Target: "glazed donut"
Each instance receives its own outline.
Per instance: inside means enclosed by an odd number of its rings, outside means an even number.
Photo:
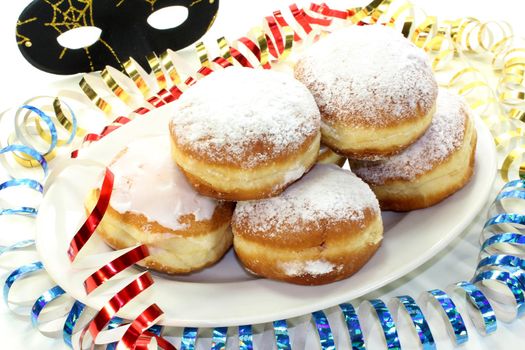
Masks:
[[[317,163],[324,164],[335,164],[341,167],[343,166],[346,160],[346,158],[336,153],[326,146],[322,144],[321,145],[317,161]]]
[[[379,25],[354,26],[334,32],[311,46],[298,61],[295,67],[295,77],[306,85],[313,94],[321,112],[322,142],[335,151],[349,158],[369,160],[379,160],[400,152],[418,139],[429,126],[432,118],[438,88],[426,54],[393,29]]]
[[[255,201],[239,202],[234,212],[232,227],[234,235],[234,249],[239,259],[248,271],[260,276],[305,285],[314,285],[325,284],[345,278],[355,273],[369,260],[379,247],[382,240],[383,228],[378,202],[369,187],[353,174],[334,165],[318,164],[299,181],[290,186],[278,197]]]
[[[371,186],[377,197],[383,210],[405,211],[428,207],[437,203],[459,190],[468,182],[473,173],[477,135],[473,122],[469,116],[469,110],[462,98],[441,88],[437,101],[437,109],[430,127],[424,136],[402,153],[382,162],[350,161],[352,170],[360,177]]]
[[[199,193],[219,199],[232,200],[244,200],[264,198],[277,195],[299,178],[315,163],[320,148],[320,114],[313,97],[305,86],[290,76],[273,71],[235,67],[231,67],[214,73],[204,78],[185,92],[181,97],[170,124],[173,158],[190,182]]]
[[[134,246],[140,243],[147,245],[151,255],[140,263],[148,268],[170,274],[181,274],[195,271],[218,261],[231,246],[232,236],[230,225],[234,203],[220,202],[197,194],[173,162],[168,150],[170,141],[168,136],[138,139],[117,155],[109,167],[114,175],[114,187],[108,209],[97,231],[108,245],[116,249],[122,249]],[[87,207],[93,206],[99,193],[99,189],[92,191]]]

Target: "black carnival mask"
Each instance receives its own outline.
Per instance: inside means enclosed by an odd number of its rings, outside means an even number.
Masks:
[[[177,50],[192,44],[202,36],[212,24],[218,9],[219,0],[35,0],[25,8],[18,20],[16,36],[18,46],[24,57],[33,65],[42,70],[57,74],[70,74],[100,70],[107,65],[119,67],[131,56],[143,66],[147,66],[146,56],[153,52],[159,54],[168,49]],[[61,34],[80,27],[97,27],[102,31],[99,39],[90,46],[77,49],[69,49],[60,45],[57,39]],[[156,29],[148,24],[147,19],[153,13],[161,9],[173,6],[185,6],[188,11],[188,17],[181,25],[170,29]]]

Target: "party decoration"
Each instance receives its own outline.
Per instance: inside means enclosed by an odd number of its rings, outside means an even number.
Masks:
[[[39,69],[56,74],[70,74],[101,70],[107,65],[123,68],[131,56],[143,66],[147,66],[148,62],[147,56],[170,49],[177,50],[185,47],[195,42],[207,31],[213,22],[218,9],[219,0],[206,0],[200,1],[180,0],[73,0],[34,0],[20,15],[17,25],[16,39],[21,52],[28,61]],[[188,18],[176,28],[156,29],[146,22],[149,16],[159,10],[171,6],[185,7],[188,11]],[[91,45],[76,49],[64,47],[57,41],[57,37],[69,31],[84,27],[95,27],[101,30],[100,37]]]
[[[98,109],[107,114],[112,122],[99,134],[88,134],[83,138],[86,143],[95,142],[137,117],[147,117],[147,111],[175,100],[202,77],[232,65],[268,69],[291,53],[339,26],[381,24],[396,27],[406,36],[429,53],[440,83],[463,94],[491,130],[500,151],[500,176],[507,182],[489,210],[489,216],[482,232],[480,260],[472,280],[453,283],[444,290],[435,289],[424,292],[418,300],[410,296],[398,296],[387,302],[377,299],[365,301],[357,309],[349,302],[338,306],[347,327],[353,349],[366,349],[367,331],[363,318],[375,317],[384,334],[385,343],[389,349],[398,349],[403,345],[398,332],[398,312],[407,312],[423,349],[437,348],[426,316],[427,310],[423,301],[432,301],[442,313],[443,321],[449,328],[451,341],[460,344],[468,341],[467,316],[471,317],[476,328],[484,335],[497,330],[497,320],[510,321],[525,314],[524,248],[525,218],[525,180],[520,179],[522,156],[525,152],[523,113],[525,98],[520,92],[525,74],[522,56],[524,51],[513,38],[511,29],[504,24],[484,23],[471,18],[440,22],[435,17],[427,16],[420,22],[415,21],[415,8],[407,2],[395,7],[392,0],[374,0],[366,7],[335,11],[324,4],[314,4],[303,9],[291,4],[289,17],[278,11],[265,19],[262,27],[256,27],[246,36],[232,42],[221,37],[217,42],[218,57],[210,55],[214,50],[199,43],[194,50],[201,66],[197,72],[184,77],[171,59],[172,51],[153,56],[147,64],[154,70],[150,75],[133,59],[125,65],[126,77],[107,67],[102,73],[82,78],[80,88]],[[144,349],[153,338],[162,349],[175,348],[162,334],[163,329],[155,325],[160,319],[163,311],[154,305],[149,306],[133,320],[125,321],[115,316],[115,312],[136,297],[153,283],[148,273],[140,273],[115,295],[102,310],[92,310],[76,300],[72,305],[62,328],[65,343],[77,349],[88,334],[94,338],[105,330],[128,326],[124,336],[107,345],[109,349]],[[65,126],[58,117],[54,119],[35,106],[27,105],[21,110],[32,115],[14,126],[17,130],[31,123],[43,123],[36,135],[47,144],[40,152],[30,148],[35,135],[30,133],[21,137],[24,145],[3,149],[8,153],[24,151],[46,171],[47,163],[44,155],[59,147],[58,124],[73,134],[72,119]],[[107,207],[112,188],[111,173],[102,166],[104,172],[103,188],[98,202],[71,243],[69,253],[72,262],[94,232]],[[117,258],[100,268],[84,282],[87,294],[148,255],[146,247],[138,246],[121,252]],[[490,52],[493,58],[492,66],[504,76],[495,91],[484,78],[481,70],[471,65],[466,55],[470,52]],[[333,333],[325,313],[317,310],[312,316],[321,349],[335,349]],[[43,292],[33,306],[32,321],[36,327],[47,304],[68,296],[57,286]],[[3,290],[7,303],[12,285],[21,278],[28,278],[42,271],[43,266],[37,262],[16,269],[10,276]],[[272,323],[277,349],[292,349],[287,320],[277,320]],[[238,326],[239,347],[244,350],[253,348],[253,333],[251,325]],[[223,349],[228,341],[228,327],[216,327],[212,334],[212,349]],[[194,349],[198,333],[196,328],[187,327],[182,332],[181,349]],[[0,255],[27,248],[33,242],[23,242],[0,250]],[[113,115],[113,104],[125,105],[130,113],[127,117]],[[24,181],[8,183],[4,186],[24,185],[41,192],[41,185]],[[465,304],[478,311],[468,315],[461,313],[459,306]],[[83,328],[78,325],[81,317],[89,317],[89,323]],[[135,94],[124,86],[134,86],[140,95]],[[452,300],[459,291],[465,297]],[[52,183],[56,170],[45,183]],[[140,101],[139,105],[132,103],[134,99]],[[65,137],[61,145],[66,146]]]

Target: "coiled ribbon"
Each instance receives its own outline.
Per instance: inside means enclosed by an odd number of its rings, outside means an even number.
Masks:
[[[395,7],[392,0],[374,0],[365,7],[342,10],[332,9],[324,4],[313,4],[304,8],[289,6],[290,17],[278,11],[264,19],[263,25],[255,28],[248,35],[230,43],[224,37],[217,40],[219,56],[210,59],[209,50],[202,42],[195,45],[200,67],[195,74],[184,77],[171,58],[177,54],[169,51],[158,56],[152,55],[148,58],[153,78],[131,58],[124,65],[125,75],[109,67],[97,75],[83,76],[79,87],[97,108],[115,118],[101,133],[85,135],[83,143],[95,142],[133,119],[167,103],[175,101],[187,88],[215,70],[235,65],[268,69],[276,62],[284,60],[297,46],[306,45],[337,26],[352,24],[362,25],[378,23],[399,28],[407,38],[428,52],[442,85],[455,89],[466,98],[491,129],[501,155],[500,168],[502,180],[517,179],[523,174],[525,96],[523,92],[525,77],[525,44],[513,36],[511,28],[503,23],[481,21],[471,18],[440,22],[435,17],[427,16],[420,22],[415,21],[415,8],[407,2]],[[455,283],[449,287],[449,293],[436,289],[423,294],[436,302],[451,330],[451,338],[457,345],[468,340],[468,333],[461,313],[449,294],[460,291],[466,295],[465,301],[478,312],[470,315],[475,326],[485,335],[496,331],[496,317],[508,321],[525,313],[524,247],[525,207],[521,202],[521,212],[507,212],[504,204],[509,201],[524,201],[524,180],[515,180],[507,183],[496,199],[482,233],[483,240],[478,267],[472,280]],[[145,349],[153,337],[162,349],[175,348],[161,336],[161,330],[155,326],[163,312],[155,305],[148,306],[131,324],[115,317],[116,312],[153,284],[148,272],[139,275],[120,291],[82,328],[78,323],[90,310],[75,300],[66,316],[62,332],[65,343],[73,347],[85,345],[84,339],[89,333],[91,348],[97,336],[106,329],[128,327],[119,342],[108,344],[108,349]],[[21,145],[11,143],[3,148],[0,153],[13,153],[17,162],[28,167],[40,166],[47,175],[47,161],[53,158],[57,147],[71,144],[77,136],[84,135],[84,130],[78,127],[76,117],[71,108],[56,98],[53,103],[55,119],[29,101],[17,111],[14,135]],[[387,304],[377,299],[364,302],[358,312],[348,303],[339,305],[353,349],[366,349],[366,338],[359,320],[367,307],[381,325],[387,348],[396,349],[402,346],[397,332],[396,321],[399,309],[408,314],[423,349],[435,349],[435,342],[423,311],[411,296],[398,296]],[[118,274],[146,257],[148,253],[145,245],[131,248],[87,278],[84,284],[88,294]],[[112,174],[106,169],[99,201],[71,243],[69,255],[72,262],[94,232],[104,213],[111,193]],[[470,52],[486,52],[492,54],[494,68],[501,71],[497,89],[492,89],[478,69],[465,57]],[[48,305],[67,296],[58,285],[42,293],[33,305],[31,313],[33,325],[38,327],[39,319]],[[335,349],[334,338],[326,315],[320,310],[312,314],[321,349]],[[16,269],[9,276],[4,286],[4,300],[8,303],[11,288],[15,282],[44,270],[42,264],[36,262]],[[278,349],[292,349],[286,320],[272,322]],[[42,184],[33,179],[11,179],[0,185],[0,190],[23,185],[42,194]],[[223,349],[227,344],[228,330],[225,326],[213,329],[212,349]],[[239,347],[244,350],[253,348],[252,327],[247,325],[239,327]],[[197,328],[184,328],[180,349],[194,349],[198,333]],[[37,215],[37,208],[3,208],[1,214]],[[9,247],[0,248],[0,255],[32,246],[33,241],[24,241]],[[128,117],[114,117],[116,100],[129,109]],[[451,73],[447,68],[452,60],[461,65]],[[59,127],[68,132],[67,138],[59,139]],[[0,157],[6,169],[12,169],[12,164]],[[62,104],[66,105],[70,113],[63,113]],[[493,106],[502,106],[494,113]],[[441,72],[447,77],[440,80]],[[74,341],[74,334],[81,335]]]

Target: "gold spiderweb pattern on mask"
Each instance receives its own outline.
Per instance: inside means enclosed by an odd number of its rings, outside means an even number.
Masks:
[[[96,27],[96,24],[93,19],[93,0],[61,0],[57,1],[45,0],[43,1],[50,6],[53,12],[51,21],[44,23],[44,26],[52,27],[58,34],[62,34],[70,30],[89,26]],[[112,47],[103,39],[99,37],[98,41],[107,48],[112,55],[119,64],[121,62],[118,56]],[[83,49],[88,59],[91,70],[94,71],[94,68],[89,47],[82,48]],[[62,59],[69,49],[64,47],[59,56],[59,59]]]

